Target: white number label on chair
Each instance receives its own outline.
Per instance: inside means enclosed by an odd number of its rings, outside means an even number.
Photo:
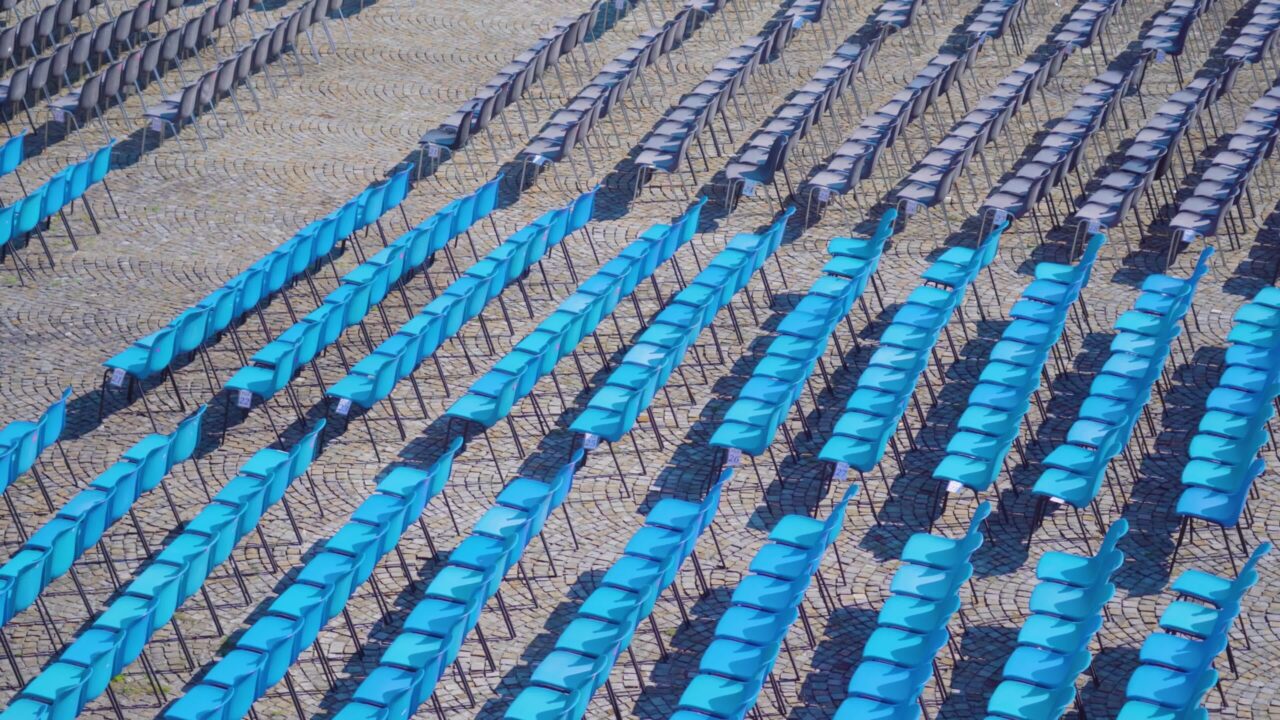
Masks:
[[[163,132],[163,122],[158,119],[153,119],[151,123],[151,130],[158,132]]]
[[[591,433],[588,433],[583,436],[583,448],[586,450],[595,450],[599,444],[599,436]]]
[[[547,157],[540,155],[535,155],[532,159],[533,164],[536,166],[540,166],[544,165],[547,161]]]
[[[239,390],[236,399],[236,403],[239,408],[246,409],[250,408],[252,400],[252,394],[247,390]]]
[[[830,200],[831,196],[831,190],[828,188],[820,188],[818,194],[818,198],[820,202],[826,202]]]
[[[800,16],[796,16],[793,18],[792,25],[793,29],[799,29],[803,27],[806,23],[806,19]]]
[[[1050,496],[1048,499],[1049,501],[1058,505],[1062,505],[1066,504],[1066,501],[1058,497]]]
[[[1196,233],[1193,229],[1181,229],[1181,242],[1188,245],[1193,243],[1196,238]]]
[[[428,156],[433,159],[439,158],[441,154],[441,150],[439,145],[433,144],[428,144]]]
[[[351,400],[347,398],[341,398],[338,403],[336,410],[338,415],[345,416],[349,414],[351,407]]]
[[[110,378],[110,382],[112,386],[119,387],[124,384],[126,376],[125,370],[121,368],[117,368],[112,371]]]
[[[1155,59],[1158,64],[1162,64],[1166,62],[1167,58],[1167,53],[1163,50],[1157,50],[1156,52]]]
[[[753,197],[758,184],[754,181],[749,180],[744,182],[743,191],[743,195],[747,197]]]
[[[961,490],[963,487],[959,482],[953,481],[949,481],[946,488],[946,492],[953,494]]]
[[[726,465],[730,467],[737,467],[741,464],[742,452],[740,448],[729,448],[726,459]]]
[[[833,480],[844,480],[848,478],[849,470],[849,464],[842,462],[837,462],[833,472]]]
[[[1091,219],[1088,223],[1087,228],[1088,232],[1093,233],[1099,232],[1100,228],[1100,221],[1097,219]]]
[[[907,199],[904,207],[905,213],[908,217],[912,216],[918,212],[919,208],[919,204],[916,200]]]
[[[59,109],[54,109],[52,113],[52,117],[54,122],[62,123],[65,119],[65,114],[63,110]]]
[[[996,209],[993,215],[993,219],[996,224],[1002,223],[1006,221],[1008,217],[1008,213],[1002,209]]]

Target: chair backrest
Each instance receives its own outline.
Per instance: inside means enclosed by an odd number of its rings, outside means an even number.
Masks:
[[[991,513],[991,507],[990,502],[984,500],[975,511],[962,542],[970,555],[980,547],[983,541],[982,525]]]
[[[41,214],[44,202],[45,186],[41,186],[23,199],[14,204],[20,205],[15,223],[15,232],[19,234],[28,233],[35,229],[42,219]]]
[[[133,32],[133,22],[136,12],[136,8],[130,8],[121,12],[116,18],[114,23],[113,42],[118,43],[124,43]]]
[[[160,372],[169,366],[173,359],[176,345],[176,329],[172,326],[167,326],[156,333],[148,352],[146,366],[144,371],[148,377]]]
[[[202,77],[184,88],[180,97],[178,113],[175,119],[175,124],[194,117],[196,114],[197,105],[201,88],[204,84],[204,78]]]
[[[289,479],[297,478],[305,472],[315,456],[318,436],[326,425],[326,419],[320,419],[315,426],[300,439],[289,451]]]
[[[167,464],[171,467],[190,458],[199,444],[202,420],[208,405],[202,404],[196,412],[181,421],[170,436],[169,452]]]
[[[236,79],[237,59],[233,57],[226,60],[221,63],[216,73],[215,86],[215,97],[223,96],[231,91]]]
[[[851,483],[824,522],[823,543],[824,547],[832,542],[838,534],[847,512],[847,508],[849,503],[859,490],[859,484]]]
[[[1257,582],[1256,566],[1261,559],[1271,551],[1272,547],[1271,542],[1262,542],[1253,552],[1241,569],[1240,573],[1232,584],[1232,593],[1238,602],[1248,589]]]
[[[1098,551],[1095,557],[1103,557],[1115,550],[1119,542],[1127,533],[1129,529],[1128,521],[1124,518],[1120,518],[1110,526],[1101,543]]]
[[[42,57],[34,62],[31,66],[31,71],[29,83],[31,90],[39,91],[47,86],[50,75],[52,61],[52,57]]]
[[[6,141],[0,148],[0,175],[10,173],[20,165],[24,158],[24,140],[28,130],[23,129],[19,134]]]
[[[179,316],[179,321],[175,327],[175,353],[187,353],[195,351],[209,335],[207,329],[211,314],[211,308],[196,305]]]
[[[92,171],[90,175],[90,182],[93,183],[101,182],[106,176],[110,169],[111,153],[117,140],[112,137],[106,145],[94,151],[92,159]]]
[[[102,75],[102,92],[105,97],[119,97],[122,82],[124,67],[124,62],[118,62],[110,64]]]
[[[49,217],[58,212],[67,202],[69,173],[64,169],[51,177],[45,184],[44,202],[41,211],[42,218]]]
[[[38,444],[42,448],[50,446],[60,437],[65,427],[68,400],[72,392],[70,385],[64,390],[59,399],[48,408],[41,416],[38,422],[39,432]]]

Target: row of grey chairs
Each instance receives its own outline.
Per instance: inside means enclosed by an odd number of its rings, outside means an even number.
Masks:
[[[176,92],[166,97],[156,107],[144,110],[144,119],[150,123],[143,128],[142,144],[145,148],[148,129],[156,130],[163,136],[165,129],[172,130],[176,138],[183,124],[193,124],[202,147],[207,150],[207,143],[199,122],[195,122],[206,110],[212,112],[220,138],[222,134],[222,121],[215,107],[219,100],[229,96],[242,125],[245,119],[234,89],[242,84],[248,89],[256,107],[260,108],[256,91],[248,78],[261,71],[264,75],[274,96],[278,90],[267,66],[288,53],[292,54],[300,75],[303,69],[296,42],[300,35],[306,37],[314,60],[318,63],[320,58],[310,29],[317,24],[324,31],[331,50],[337,50],[327,23],[329,13],[338,12],[340,17],[342,0],[310,0],[261,32],[231,55]],[[185,162],[188,158],[180,141],[179,148]],[[283,72],[288,75],[287,64]]]
[[[0,85],[0,116],[7,122],[21,105],[33,127],[37,125],[31,114],[30,99],[44,97],[53,123],[67,122],[77,128],[91,115],[96,115],[106,136],[111,137],[101,114],[112,101],[122,102],[130,87],[141,93],[141,88],[155,79],[165,93],[161,74],[174,66],[182,76],[181,60],[194,56],[204,72],[199,50],[214,41],[222,29],[231,25],[232,20],[246,13],[250,7],[250,0],[220,0],[198,16],[114,60],[100,72],[90,77],[76,90],[57,98],[52,97],[69,77],[69,69],[86,61],[86,52],[90,57],[94,48],[73,42],[62,46],[49,57],[39,59],[28,68],[20,68],[5,85]],[[179,0],[144,0],[148,2],[175,2]],[[51,123],[45,123],[46,141]]]
[[[165,16],[175,8],[179,9],[185,21],[184,0],[141,0],[138,4],[119,13],[89,30],[80,33],[62,43],[45,59],[47,63],[53,63],[55,56],[61,72],[50,72],[54,82],[60,79],[65,87],[72,84],[73,80],[90,74],[102,63],[116,60],[116,51],[123,47],[132,50],[135,44],[141,40],[148,27],[158,21],[163,22],[165,30],[170,30]],[[36,71],[36,67],[27,67],[26,72],[28,76]],[[12,74],[16,76],[23,72],[23,68],[19,68]],[[9,79],[10,85],[14,79],[12,75]],[[32,86],[32,92],[40,89]],[[0,35],[0,46],[4,38]],[[14,30],[10,27],[4,33]]]
[[[541,84],[546,71],[553,69],[562,88],[563,84],[558,65],[563,57],[569,58],[579,83],[583,82],[572,51],[580,48],[589,72],[593,70],[593,64],[585,42],[589,33],[611,12],[614,20],[632,6],[633,0],[617,3],[606,0],[595,0],[589,9],[578,16],[560,20],[532,46],[519,54],[458,110],[438,126],[425,133],[420,140],[420,148],[434,159],[443,159],[462,150],[471,138],[487,129],[494,118],[500,118],[509,142],[514,139],[503,111],[515,104],[526,135],[530,132],[527,117],[517,103],[535,86]],[[497,152],[492,135],[485,135],[496,159]],[[423,172],[424,165],[419,158],[419,173]]]
[[[671,75],[676,76],[677,72],[670,59],[670,53],[699,27],[702,19],[722,9],[726,0],[718,0],[706,9],[701,8],[707,4],[691,1],[660,27],[645,31],[622,52],[600,70],[564,109],[557,111],[518,156],[522,166],[520,184],[522,188],[529,165],[540,166],[568,158],[580,186],[582,181],[571,152],[579,144],[583,145],[589,172],[594,176],[595,170],[590,153],[589,135],[600,120],[609,116],[613,108],[620,105],[625,94],[635,99],[634,82],[638,80],[648,98],[652,101],[643,72],[665,57]]]
[[[94,7],[103,4],[103,0],[58,0],[52,4],[44,7],[37,13],[27,16],[0,31],[0,62],[7,67],[31,57],[50,45],[69,32],[75,20],[91,11]]]

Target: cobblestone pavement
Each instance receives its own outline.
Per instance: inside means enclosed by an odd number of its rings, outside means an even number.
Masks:
[[[205,116],[206,152],[191,132],[141,147],[138,99],[105,113],[112,133],[123,140],[110,181],[121,218],[112,217],[99,190],[91,191],[103,229],[95,235],[81,212],[71,217],[79,252],[56,226],[49,235],[56,267],[27,251],[38,279],[20,286],[10,264],[0,267],[0,422],[35,417],[68,383],[75,387],[66,448],[71,465],[42,461],[43,488],[56,508],[151,428],[142,404],[110,397],[107,417],[97,420],[101,362],[169,319],[314,219],[416,155],[417,139],[559,18],[586,10],[587,0],[379,0],[361,8],[349,2],[345,29],[332,27],[337,49],[274,69],[278,97],[257,80],[261,110],[244,103],[244,124],[222,106],[223,137]],[[658,497],[695,497],[712,460],[705,443],[782,317],[820,272],[826,241],[864,219],[851,209],[848,218],[834,210],[802,233],[794,227],[776,258],[757,276],[704,337],[629,439],[593,456],[567,502],[580,545],[575,549],[563,518],[554,518],[524,558],[529,580],[503,588],[516,633],[509,639],[495,606],[480,618],[498,667],[489,672],[473,637],[460,660],[477,698],[473,707],[452,673],[436,689],[449,718],[498,718]],[[434,456],[445,433],[442,413],[455,396],[576,286],[567,259],[552,254],[528,280],[529,307],[514,287],[492,306],[440,352],[448,393],[428,362],[418,373],[426,415],[406,382],[392,395],[409,435],[402,440],[385,401],[368,415],[378,454],[357,421],[313,465],[314,489],[299,481],[181,612],[85,716],[155,715],[201,673],[371,489],[388,463],[416,463]],[[643,629],[633,643],[635,662],[620,662],[611,679],[627,717],[658,718],[671,713],[733,588],[771,526],[785,513],[826,513],[839,492],[818,497],[823,469],[815,457],[886,320],[940,247],[972,237],[949,232],[1012,165],[1028,142],[1106,62],[1137,39],[1140,25],[1163,5],[1156,0],[1134,0],[1107,30],[1105,46],[1073,55],[1060,76],[986,156],[990,176],[975,163],[947,207],[916,215],[888,249],[880,268],[886,311],[850,314],[861,350],[839,329],[843,360],[833,346],[801,408],[815,434],[808,438],[793,411],[796,457],[781,440],[726,489],[714,527],[720,552],[705,537],[698,548],[711,585],[684,627],[668,593],[654,610],[662,647]],[[830,556],[824,572],[840,603],[831,610],[809,595],[816,644],[796,626],[776,670],[787,707],[762,694],[760,714],[797,720],[831,716],[872,627],[904,541],[929,525],[929,472],[1004,320],[1000,320],[1040,259],[1062,259],[1062,245],[1042,242],[1026,219],[1007,232],[990,277],[981,277],[939,351],[947,377],[936,403],[924,402],[925,423],[908,414],[916,448],[884,466],[894,489],[877,527],[864,501],[852,510],[837,545],[849,572],[841,579]],[[1083,687],[1089,717],[1114,716],[1139,649],[1167,602],[1178,483],[1186,445],[1217,376],[1233,311],[1273,278],[1280,256],[1280,196],[1264,186],[1241,248],[1224,243],[1197,299],[1188,355],[1173,353],[1166,393],[1153,399],[1154,442],[1133,441],[1139,474],[1114,466],[1132,497],[1125,508],[1103,493],[1101,511],[1108,523],[1124,515],[1133,523],[1096,662],[1099,683]],[[145,561],[253,452],[276,441],[270,420],[301,429],[279,397],[231,427],[224,443],[208,432],[197,461],[180,465],[63,578],[4,629],[14,657],[0,661],[0,699],[7,699],[38,671]],[[673,55],[674,73],[661,63],[646,74],[647,90],[628,102],[628,115],[593,139],[595,179],[604,183],[591,241],[578,234],[565,243],[580,279],[649,226],[678,214],[701,190],[688,175],[658,178],[632,202],[634,147],[668,106],[779,9],[772,0],[736,0]],[[1012,495],[1004,478],[999,499],[1010,518],[993,518],[993,536],[976,557],[975,597],[966,598],[967,629],[955,628],[963,656],[940,658],[949,699],[932,686],[924,694],[933,718],[980,718],[1025,615],[1037,558],[1047,550],[1084,550],[1067,513],[1055,513],[1026,545],[1030,494]],[[641,325],[626,302],[589,342],[501,423],[459,457],[447,493],[463,531],[518,472],[537,476],[565,457],[568,424],[617,358]],[[327,716],[343,703],[399,627],[437,567],[422,529],[411,527],[348,606],[254,711],[261,717]],[[1106,352],[1111,322],[1133,302],[1143,276],[1163,269],[1164,237],[1142,243],[1133,219],[1106,246],[1086,296],[1094,331],[1063,338],[1073,355],[1054,379],[1047,416],[1037,420],[1030,465],[1012,473],[1023,490],[1039,475],[1037,461],[1062,437]],[[727,116],[732,135],[693,160],[702,183],[874,8],[873,0],[844,0],[822,30],[802,29],[785,56],[751,81],[748,101]],[[1277,563],[1268,560],[1243,612],[1250,643],[1236,636],[1239,678],[1224,671],[1225,708],[1208,698],[1214,716],[1258,719],[1280,715]],[[916,31],[892,37],[858,88],[863,105],[872,108],[899,90],[976,3],[947,0]],[[495,149],[482,139],[412,191],[404,207],[414,223],[510,163],[526,138],[513,115],[514,143],[495,127]],[[779,208],[763,188],[730,216],[713,201],[696,238],[674,260],[687,277],[734,235],[767,224]],[[1069,5],[1030,0],[1023,49],[998,40],[963,84],[969,102],[987,92],[1071,10]],[[502,238],[579,191],[572,170],[548,171],[518,197],[511,187],[494,220]],[[7,490],[0,528],[5,558],[52,513],[30,473]],[[1142,96],[1124,100],[1125,120],[1107,128],[1098,148],[1114,150],[1179,83],[1172,61],[1150,67]],[[59,126],[22,169],[29,188],[103,140],[93,123],[65,138]],[[789,160],[790,177],[801,179],[858,123],[859,112],[838,108]],[[609,58],[678,6],[674,0],[650,0],[593,41],[592,58]],[[1193,148],[1199,157],[1265,87],[1247,68]],[[1245,2],[1225,0],[1203,19],[1179,65],[1189,77]],[[534,128],[583,84],[567,65],[520,106]],[[406,287],[410,308],[394,292],[366,322],[374,343],[432,297],[417,278]],[[1178,556],[1178,568],[1228,569],[1223,540],[1203,532]],[[1249,543],[1278,534],[1277,491],[1264,478]],[[173,377],[187,408],[212,396],[203,369],[194,361]],[[160,428],[167,430],[185,414],[168,384],[146,390]],[[636,293],[646,317],[679,285],[670,265]],[[423,516],[436,547],[446,552],[459,537],[442,501]],[[307,371],[292,383],[313,418],[323,415],[322,388]],[[208,353],[220,382],[240,366],[233,345],[224,339]],[[957,500],[935,528],[956,535],[974,504]],[[293,322],[279,298],[263,311],[273,335]],[[345,374],[332,351],[318,361],[326,384]],[[268,339],[256,322],[240,329],[250,353]],[[299,315],[314,303],[302,285],[287,292]],[[482,225],[472,235],[481,254],[500,240]],[[349,357],[367,352],[354,329],[341,339]],[[875,182],[887,188],[901,173],[886,159]],[[689,568],[676,580],[687,598],[697,595]],[[931,141],[918,123],[907,132],[917,150]],[[450,280],[446,262],[429,271],[437,289]],[[259,20],[279,17],[292,3],[255,10]],[[601,692],[586,716],[613,715]],[[12,177],[0,179],[0,196],[21,194]],[[474,248],[461,241],[453,252],[464,267]],[[357,263],[350,251],[333,263],[339,274]],[[873,481],[863,494],[885,503],[884,487]],[[1171,272],[1186,275],[1194,258],[1185,252]],[[326,270],[314,279],[323,294],[336,282]],[[207,423],[222,427],[221,397]],[[862,207],[881,198],[864,184]],[[233,46],[227,37],[202,62]],[[387,231],[404,230],[394,211]]]

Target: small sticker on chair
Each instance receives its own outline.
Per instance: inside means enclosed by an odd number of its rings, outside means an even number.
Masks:
[[[730,448],[727,453],[725,466],[732,467],[736,467],[740,466],[742,457],[742,451],[738,448]]]
[[[1088,232],[1092,233],[1096,233],[1100,231],[1101,225],[1099,219],[1090,219],[1088,223],[1087,228]]]
[[[1155,57],[1156,63],[1161,64],[1165,63],[1167,59],[1167,53],[1161,49],[1157,49]]]
[[[598,435],[592,433],[588,433],[583,436],[583,448],[588,451],[596,449],[599,445],[599,441],[600,439]]]
[[[743,196],[749,197],[753,197],[758,183],[754,181],[748,180],[744,182],[743,191]]]
[[[916,201],[911,199],[907,199],[904,206],[905,214],[909,217],[915,215],[919,210],[919,203]]]
[[[121,368],[117,368],[112,371],[110,378],[110,382],[112,386],[119,387],[124,384],[126,376],[126,371]]]
[[[627,8],[627,0],[615,0],[614,4],[617,11],[625,11]]]
[[[849,470],[849,464],[842,462],[837,462],[833,471],[833,480],[844,480],[848,478]]]
[[[946,490],[949,494],[953,494],[960,491],[963,487],[961,483],[954,481],[949,481],[946,487]]]
[[[151,123],[151,130],[158,132],[162,132],[164,127],[162,121],[158,119],[153,119]]]
[[[351,407],[351,400],[347,398],[341,398],[338,403],[336,409],[337,414],[341,416],[346,416],[349,414]]]
[[[831,190],[828,188],[820,188],[818,194],[819,202],[826,202],[830,200],[831,196]]]
[[[1181,242],[1188,245],[1194,242],[1196,238],[1196,232],[1191,229],[1182,229],[1181,234]]]
[[[792,29],[799,29],[803,27],[807,22],[805,18],[801,16],[794,16],[792,23]]]
[[[1000,209],[996,209],[993,215],[993,219],[996,224],[1002,223],[1006,221],[1008,217],[1007,211]]]
[[[65,121],[65,112],[60,109],[54,109],[52,112],[52,117],[54,122],[61,123]]]
[[[248,409],[251,407],[252,399],[252,393],[247,390],[239,390],[236,399],[236,403],[239,408]]]
[[[1054,496],[1048,497],[1048,501],[1058,505],[1062,505],[1066,504],[1066,501],[1058,497]]]
[[[536,166],[542,166],[547,162],[548,158],[545,156],[539,155],[535,155],[532,159],[532,163]]]

